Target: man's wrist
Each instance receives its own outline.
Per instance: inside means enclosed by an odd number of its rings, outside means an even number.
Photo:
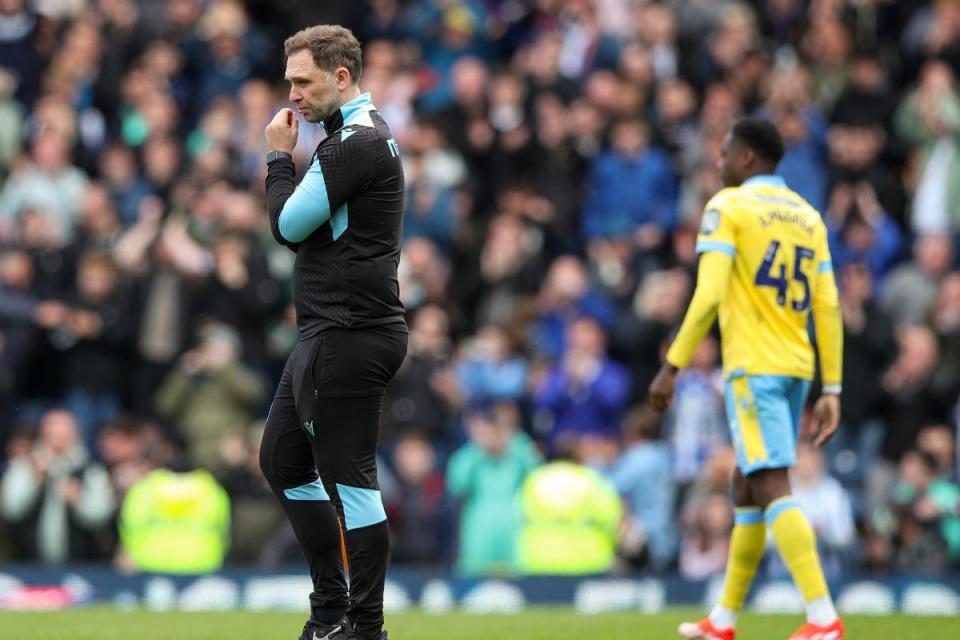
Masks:
[[[272,150],[266,155],[266,159],[267,165],[279,159],[283,159],[293,161],[292,153],[284,150]]]
[[[840,396],[842,391],[842,384],[824,384],[822,390],[822,395],[833,395]]]

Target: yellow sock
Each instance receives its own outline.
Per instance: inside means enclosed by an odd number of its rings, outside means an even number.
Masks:
[[[737,508],[735,512],[735,526],[733,530],[722,596],[719,603],[727,609],[735,612],[741,609],[765,550],[766,538],[766,529],[762,513],[759,508]]]
[[[829,594],[816,546],[816,540],[814,532],[793,496],[786,496],[771,503],[766,509],[765,516],[767,526],[771,528],[776,546],[803,597],[804,601],[808,603]]]

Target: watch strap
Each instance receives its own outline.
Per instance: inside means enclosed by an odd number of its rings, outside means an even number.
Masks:
[[[268,164],[276,160],[281,159],[285,159],[291,161],[293,160],[293,156],[289,153],[284,151],[273,150],[268,153],[266,157],[266,161]]]

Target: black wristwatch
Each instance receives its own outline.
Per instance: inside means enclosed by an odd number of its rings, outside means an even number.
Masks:
[[[274,150],[267,153],[266,159],[267,165],[274,161],[282,158],[293,162],[293,157],[290,153],[283,151]]]

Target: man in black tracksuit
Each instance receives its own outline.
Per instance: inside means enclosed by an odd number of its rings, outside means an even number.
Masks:
[[[301,337],[286,365],[268,416],[259,459],[266,477],[285,510],[308,561],[313,582],[310,617],[300,640],[384,640],[382,600],[389,545],[386,518],[378,488],[375,457],[385,388],[406,354],[407,330],[398,289],[397,269],[400,252],[404,183],[398,147],[367,94],[361,94],[357,84],[361,68],[360,45],[350,31],[339,26],[321,25],[294,34],[285,44],[290,97],[306,121],[322,123],[328,135],[316,148],[305,178],[295,186],[295,168],[291,154],[297,138],[297,120],[291,109],[280,110],[265,132],[269,149],[266,188],[271,227],[275,239],[295,251],[294,297]],[[341,552],[341,529],[348,552],[349,596]]]

